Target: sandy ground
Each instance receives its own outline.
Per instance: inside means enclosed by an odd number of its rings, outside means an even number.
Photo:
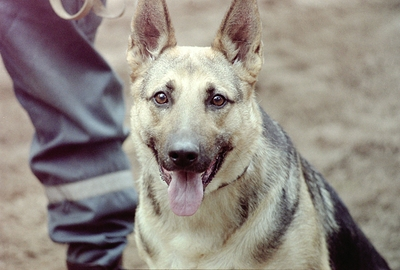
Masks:
[[[400,270],[400,0],[259,0],[264,28],[265,64],[259,79],[258,92],[260,102],[267,112],[282,124],[304,156],[322,172],[344,200],[356,220],[393,269]],[[33,129],[27,116],[14,97],[11,82],[1,64],[0,75],[0,269],[65,269],[64,260],[65,246],[52,243],[47,236],[46,200],[42,187],[29,170],[28,161],[29,147]],[[230,0],[174,0],[168,0],[179,43],[184,45],[209,46]],[[96,44],[98,48],[126,83],[127,103],[129,107],[128,70],[125,60],[125,53],[133,9],[131,1],[124,16],[117,20],[105,20],[100,28]],[[125,256],[125,267],[129,269],[143,268],[144,264],[138,259],[132,235]],[[128,142],[126,148],[132,158],[135,172],[139,170],[136,165],[132,148]]]

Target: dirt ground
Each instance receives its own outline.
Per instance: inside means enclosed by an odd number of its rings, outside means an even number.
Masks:
[[[338,192],[361,227],[393,269],[400,270],[400,0],[259,0],[264,30],[265,64],[259,79],[258,90],[259,101],[268,113],[281,123],[305,157],[321,171]],[[46,198],[41,186],[29,170],[28,161],[29,147],[33,129],[28,117],[14,97],[11,82],[1,64],[0,71],[0,269],[65,269],[65,246],[52,243],[47,236]],[[209,46],[230,0],[167,0],[180,45]],[[116,20],[105,20],[100,28],[96,43],[97,47],[126,83],[127,106],[130,102],[128,72],[125,55],[134,3],[128,0],[128,7],[124,16]],[[125,267],[129,269],[142,268],[146,266],[138,259],[132,235],[125,256]],[[132,158],[135,173],[139,170],[134,159],[134,151],[128,141],[126,148]],[[109,1],[117,5],[121,1]]]

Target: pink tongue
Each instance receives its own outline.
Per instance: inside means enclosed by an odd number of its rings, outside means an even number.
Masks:
[[[201,178],[201,174],[199,174],[188,172],[171,172],[171,181],[168,190],[170,205],[171,208],[174,213],[179,216],[190,216],[194,214],[198,209],[202,201],[203,195],[203,186]]]

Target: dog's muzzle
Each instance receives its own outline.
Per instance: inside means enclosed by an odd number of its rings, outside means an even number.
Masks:
[[[177,215],[182,216],[190,216],[196,213],[202,202],[205,189],[217,173],[221,166],[226,155],[230,149],[229,147],[217,147],[215,154],[209,155],[202,148],[195,137],[179,136],[172,140],[164,151],[164,159],[158,159],[161,177],[168,185],[168,192],[171,210]]]

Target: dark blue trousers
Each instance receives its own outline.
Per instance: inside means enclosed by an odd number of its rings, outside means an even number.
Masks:
[[[133,186],[133,180],[128,159],[121,147],[128,133],[123,124],[125,112],[121,82],[111,68],[93,47],[94,36],[102,19],[91,13],[86,17],[78,21],[67,21],[60,18],[53,11],[48,0],[0,0],[0,52],[6,68],[12,79],[16,96],[29,115],[35,129],[30,155],[30,164],[32,171],[44,186],[48,199],[49,233],[52,241],[69,244],[67,261],[73,264],[108,266],[115,263],[120,257],[127,242],[127,235],[132,232],[137,196]],[[80,0],[64,1],[69,11],[77,11]]]

